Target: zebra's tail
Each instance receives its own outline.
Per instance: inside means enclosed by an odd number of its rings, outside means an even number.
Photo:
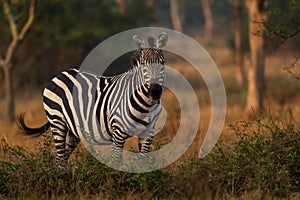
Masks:
[[[28,127],[25,123],[24,118],[25,120],[25,115],[24,113],[20,115],[18,120],[18,124],[21,132],[22,133],[26,135],[30,135],[36,137],[41,135],[47,131],[50,127],[50,123],[48,120],[43,126],[35,128]]]

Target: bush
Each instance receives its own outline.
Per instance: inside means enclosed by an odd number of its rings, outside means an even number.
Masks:
[[[204,160],[193,157],[187,162],[174,168],[174,166],[148,173],[134,174],[120,172],[107,167],[81,148],[77,148],[68,165],[64,170],[56,166],[51,135],[46,135],[36,152],[27,152],[20,146],[11,147],[7,145],[3,145],[4,160],[0,162],[0,198],[32,198],[36,199],[59,198],[85,198],[116,199],[125,198],[145,199],[156,198],[219,199],[237,197],[259,193],[260,197],[289,197],[294,193],[300,192],[300,129],[293,124],[284,122],[275,122],[272,117],[261,117],[253,121],[241,121],[229,126],[239,138],[233,144],[227,145],[220,143]]]
[[[276,122],[270,117],[268,118],[260,118],[254,121],[241,121],[229,127],[237,134],[238,140],[232,145],[224,147],[218,147],[210,156],[210,161],[206,163],[207,167],[210,171],[211,182],[216,185],[219,185],[219,191],[222,193],[229,193],[238,196],[250,191],[259,190],[266,194],[285,197],[294,192],[300,192],[300,181],[300,132],[298,127],[284,122]]]
[[[129,192],[133,195],[146,193],[152,197],[160,196],[164,194],[167,187],[162,183],[169,178],[168,172],[158,171],[141,174],[132,174],[117,171],[107,167],[90,155],[87,151],[78,149],[75,153],[76,160],[72,161],[65,169],[61,169],[56,165],[54,152],[51,146],[51,138],[47,135],[36,153],[26,151],[21,147],[17,146],[13,147],[6,145],[2,146],[5,153],[6,161],[1,161],[0,166],[0,195],[13,198],[18,197],[36,197],[34,198],[66,197],[70,198],[84,196],[88,198],[94,195],[101,195],[107,198],[117,198],[126,197]]]

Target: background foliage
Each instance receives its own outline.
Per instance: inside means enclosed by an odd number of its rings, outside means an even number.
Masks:
[[[169,11],[169,1],[165,0],[161,1],[155,0],[153,8],[147,6],[145,2],[137,0],[128,0],[125,13],[121,15],[118,11],[118,7],[115,1],[107,0],[88,0],[84,1],[76,0],[69,1],[57,0],[51,0],[47,1],[37,0],[36,17],[33,25],[24,41],[19,48],[14,58],[13,63],[15,67],[14,74],[16,82],[15,87],[32,86],[36,86],[45,85],[50,78],[63,69],[71,67],[78,67],[81,63],[88,52],[92,50],[100,42],[114,34],[133,28],[144,26],[159,26],[168,28],[172,28]],[[267,8],[272,15],[268,18],[270,22],[270,33],[274,36],[280,29],[280,35],[284,35],[291,34],[290,29],[298,27],[299,17],[299,2],[293,0],[287,1],[274,0],[276,1],[267,1]],[[229,1],[215,1],[212,5],[213,16],[215,25],[215,29],[214,38],[223,37],[227,37],[229,45],[233,46],[233,34],[227,34],[231,33],[233,20],[232,7]],[[193,35],[201,35],[204,19],[201,7],[200,1],[189,0],[181,2],[181,17],[184,28],[186,34]],[[0,52],[3,56],[5,48],[10,40],[10,35],[7,23],[2,12],[0,12]],[[14,13],[22,13],[17,15],[17,22],[22,23],[25,17],[28,8],[26,6],[27,0],[22,0],[19,4],[13,5]],[[292,42],[293,45],[300,46],[299,37],[295,37],[296,42]],[[248,45],[245,37],[244,46],[246,49]],[[0,72],[0,83],[3,79]],[[245,24],[245,36],[247,35],[246,31],[247,27]],[[280,41],[281,39],[276,38],[276,41]]]

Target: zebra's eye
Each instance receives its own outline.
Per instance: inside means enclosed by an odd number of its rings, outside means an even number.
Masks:
[[[145,80],[150,79],[150,77],[148,73],[145,75],[145,79],[147,79]]]

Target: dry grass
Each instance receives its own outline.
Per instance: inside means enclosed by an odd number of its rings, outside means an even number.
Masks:
[[[300,108],[299,104],[300,98],[300,82],[291,78],[289,74],[283,70],[284,63],[279,55],[275,54],[266,58],[266,93],[264,105],[267,112],[271,115],[278,116],[279,120],[281,115],[285,117],[292,123],[299,124],[299,120],[296,116],[300,116]],[[233,55],[228,49],[224,48],[217,49],[209,49],[209,53],[215,61],[223,77],[227,95],[227,113],[225,125],[220,139],[226,143],[231,143],[237,137],[233,131],[228,129],[228,125],[238,120],[245,119],[243,108],[246,96],[246,88],[240,88],[236,85],[235,76],[236,68],[233,62]],[[206,87],[200,75],[196,73],[190,64],[183,60],[178,60],[174,62],[167,63],[175,68],[187,77],[196,90],[201,110],[201,120],[196,138],[192,145],[184,155],[178,160],[176,164],[182,163],[188,160],[193,153],[198,152],[209,125],[211,115],[210,108],[211,108],[209,95]],[[46,120],[43,109],[42,102],[42,88],[35,91],[30,90],[26,91],[17,91],[16,105],[17,115],[23,112],[27,113],[26,122],[34,127],[43,124]],[[18,129],[15,123],[11,123],[4,120],[4,115],[5,105],[3,97],[0,101],[0,126],[0,139],[5,140],[10,146],[19,145],[30,151],[36,151],[37,143],[42,139],[30,139],[18,134]],[[162,101],[170,115],[165,125],[163,139],[156,137],[156,141],[164,145],[173,138],[178,128],[178,110],[179,106],[173,94],[169,91],[165,91]],[[274,199],[270,197],[264,196],[260,191],[256,191],[237,198],[240,199]],[[137,199],[146,198],[149,193],[141,194],[137,194],[131,191],[128,191],[127,199]],[[137,149],[136,139],[131,139],[127,144],[126,149]],[[213,199],[209,191],[205,191],[203,198],[208,199]],[[300,194],[295,194],[289,199],[298,199]],[[230,195],[224,199],[237,199]],[[101,199],[104,197],[100,195],[94,199]]]
[[[26,112],[26,117],[31,126],[38,126],[45,123],[46,119],[43,108],[42,103],[42,92],[38,92],[34,91],[33,94],[30,94],[30,91],[23,93],[19,92],[17,93],[16,102],[16,116],[19,116],[19,114]],[[5,139],[8,144],[13,145],[20,145],[31,150],[34,149],[34,145],[38,139],[30,139],[19,134],[17,125],[15,122],[13,123],[7,121],[4,116],[5,112],[5,104],[4,99],[1,99],[0,104],[0,110],[2,111],[0,114],[0,137]]]
[[[296,120],[295,117],[300,115],[300,107],[298,103],[300,99],[300,93],[298,92],[300,87],[300,82],[291,78],[290,76],[283,68],[286,61],[283,61],[282,54],[276,54],[266,58],[266,93],[264,107],[271,114],[276,114],[281,113],[289,116],[291,120]],[[243,111],[246,95],[246,88],[240,88],[236,85],[235,76],[236,68],[233,62],[233,55],[227,48],[211,49],[207,48],[210,54],[216,63],[222,75],[225,85],[227,96],[227,110],[226,123],[222,135],[222,139],[226,141],[231,141],[235,136],[227,129],[227,125],[237,120],[245,118]],[[191,152],[197,151],[206,132],[210,121],[211,113],[210,97],[205,84],[201,77],[189,63],[182,59],[167,63],[176,69],[186,77],[191,82],[192,86],[196,89],[201,111],[201,121],[195,142],[192,146]],[[42,87],[37,90],[17,91],[16,104],[16,116],[26,111],[26,120],[30,125],[35,126],[43,124],[46,120],[43,109],[42,100]],[[3,96],[0,99],[0,131],[0,138],[4,138],[10,145],[20,145],[32,150],[37,139],[28,139],[18,134],[18,129],[15,123],[11,124],[4,119],[5,104]],[[178,110],[178,104],[174,104],[175,96],[170,92],[166,91],[163,96],[162,102],[171,115]],[[171,117],[167,121],[164,129],[168,140],[171,140],[178,127],[178,119]],[[286,55],[284,58],[287,59]]]

